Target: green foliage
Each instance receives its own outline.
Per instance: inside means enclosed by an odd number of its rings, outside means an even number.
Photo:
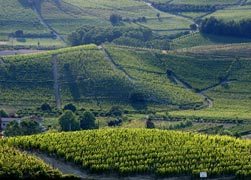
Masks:
[[[92,112],[87,111],[82,115],[81,115],[79,119],[80,119],[80,128],[84,130],[92,129],[96,128],[95,121],[95,117]]]
[[[146,121],[146,128],[151,129],[155,128],[155,126],[153,122],[149,119]]]
[[[132,38],[139,41],[144,41],[151,40],[152,38],[152,32],[150,29],[146,28],[135,28],[117,27],[113,27],[101,28],[97,26],[85,26],[81,28],[72,33],[68,36],[68,40],[70,44],[74,46],[84,44],[88,44],[93,43],[98,45],[103,43],[107,41],[108,42],[110,42],[117,39],[117,38],[124,37]]]
[[[20,123],[20,127],[22,134],[23,135],[27,135],[36,134],[41,132],[41,128],[38,122],[33,120],[29,120],[29,119],[27,120],[22,120]]]
[[[13,138],[7,140],[11,145],[26,148],[32,148],[40,150],[46,153],[53,153],[79,165],[93,173],[112,173],[116,172],[121,176],[129,176],[135,174],[144,174],[154,175],[158,177],[187,176],[192,176],[197,179],[199,171],[206,171],[209,178],[218,178],[224,176],[229,176],[239,178],[243,177],[247,178],[251,178],[250,167],[251,162],[250,159],[250,141],[242,140],[225,136],[213,136],[190,133],[152,129],[106,129],[104,130],[97,130],[49,134],[45,134],[34,136]]]
[[[111,14],[110,17],[110,21],[113,25],[117,25],[121,22],[122,18],[120,15],[116,14]]]
[[[112,106],[108,113],[109,116],[122,116],[123,112],[123,109],[121,107],[117,106]]]
[[[47,103],[45,103],[41,105],[41,110],[44,111],[51,111],[52,110],[51,106]]]
[[[41,128],[38,122],[33,120],[27,119],[23,120],[21,120],[20,124],[16,121],[14,120],[8,123],[4,132],[4,135],[7,136],[13,136],[28,135],[37,134],[41,132]]]
[[[1,140],[0,145],[0,167],[1,165],[0,178],[3,179],[29,179],[33,180],[38,179],[62,179],[62,175],[59,171],[54,169],[50,166],[34,156],[28,155],[27,153],[18,151],[16,148],[11,147],[6,144],[5,144],[3,140]]]
[[[70,103],[70,104],[65,105],[63,109],[66,110],[72,110],[70,111],[75,112],[77,108],[76,107],[76,106]]]
[[[247,19],[239,21],[240,22],[233,21],[227,22],[221,19],[218,19],[212,16],[209,18],[207,18],[202,21],[200,27],[200,31],[203,33],[213,34],[218,35],[229,36],[242,37],[251,38],[250,32],[251,28],[251,19]]]
[[[7,136],[17,136],[22,134],[21,129],[18,122],[14,120],[10,122],[6,125],[6,128],[4,132],[4,135]]]
[[[0,118],[3,117],[8,117],[8,115],[2,108],[0,111]]]
[[[76,117],[74,113],[70,110],[66,110],[59,118],[58,120],[62,131],[75,131],[80,129],[80,125],[79,122]]]

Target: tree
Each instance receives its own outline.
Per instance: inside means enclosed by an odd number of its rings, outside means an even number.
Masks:
[[[73,112],[77,111],[76,110],[76,106],[70,103],[70,104],[65,105],[63,109],[66,110],[71,110]]]
[[[23,30],[18,30],[15,32],[15,36],[18,37],[22,37],[24,35]]]
[[[155,126],[153,122],[152,123],[151,119],[147,119],[146,124],[146,128],[152,129],[156,127]]]
[[[22,135],[27,135],[36,134],[41,132],[41,128],[38,122],[33,120],[28,119],[26,120],[22,120],[20,124],[20,128],[22,133]]]
[[[41,105],[41,110],[44,111],[51,111],[52,110],[50,105],[47,103],[45,103]]]
[[[122,116],[123,112],[124,111],[120,108],[122,107],[116,106],[112,106],[108,114],[111,115],[118,116]]]
[[[95,124],[95,116],[93,115],[94,114],[88,111],[87,111],[81,116],[80,117],[80,125],[81,129],[85,130],[90,129],[94,129],[96,127]]]
[[[111,14],[110,18],[110,22],[114,25],[118,24],[122,19],[122,17],[120,15],[116,14]]]
[[[192,24],[191,23],[190,28],[192,31],[196,31],[198,27],[198,25],[196,24]]]
[[[80,129],[78,120],[77,120],[75,115],[74,114],[71,110],[66,110],[59,118],[58,120],[62,131],[73,131],[78,130]]]
[[[8,117],[8,115],[2,108],[0,111],[0,117]]]
[[[6,126],[6,130],[5,128],[4,135],[7,136],[17,136],[22,134],[22,132],[18,122],[14,120],[12,121],[10,121]]]
[[[144,94],[140,92],[134,92],[130,94],[129,99],[134,103],[140,102],[144,102],[145,100]]]
[[[159,20],[160,20],[160,13],[157,13],[156,15]]]

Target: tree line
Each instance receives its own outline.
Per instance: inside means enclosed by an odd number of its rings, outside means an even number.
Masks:
[[[153,48],[164,49],[168,49],[169,47],[169,41],[170,41],[168,37],[161,36],[161,37],[154,36],[154,35],[151,29],[147,28],[141,28],[143,27],[138,28],[128,27],[114,26],[103,28],[95,26],[85,26],[81,28],[80,28],[68,35],[68,41],[71,46],[75,46],[85,44],[91,44],[91,43],[99,45],[105,42],[112,42],[116,44],[123,45],[141,47]]]
[[[200,30],[203,34],[204,33],[219,35],[227,36],[244,37],[251,38],[251,19],[244,19],[240,21],[233,21],[235,20],[229,21],[225,21],[221,19],[218,19],[212,16],[212,17],[204,19],[201,23],[200,26]]]
[[[165,12],[208,12],[215,11],[220,8],[219,7],[215,5],[202,5],[184,4],[178,4],[160,3],[152,3],[152,4],[155,8]]]

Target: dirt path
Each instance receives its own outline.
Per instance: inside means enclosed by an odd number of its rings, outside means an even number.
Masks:
[[[53,65],[53,69],[54,85],[55,92],[56,104],[59,109],[61,106],[61,101],[59,88],[58,77],[58,68],[57,59],[57,55],[53,55],[52,58]]]
[[[141,175],[136,176],[126,177],[117,177],[117,175],[99,175],[89,174],[85,171],[79,167],[72,163],[66,162],[66,161],[55,158],[42,153],[31,153],[31,154],[36,156],[43,160],[46,163],[50,165],[55,169],[57,169],[63,173],[64,174],[72,174],[79,177],[84,178],[100,180],[153,180],[157,179],[151,176],[144,175],[140,176]],[[161,180],[185,180],[191,178],[189,177],[174,177],[172,178],[166,178]]]
[[[37,15],[39,19],[41,24],[45,26],[49,31],[53,32],[53,33],[57,38],[59,40],[65,42],[63,38],[56,32],[57,31],[53,29],[44,19],[41,14],[38,10],[36,6],[33,6],[33,9]]]
[[[129,75],[124,69],[124,68],[114,62],[114,61],[108,53],[103,47],[102,45],[98,47],[100,48],[98,49],[102,50],[103,53],[107,60],[109,60],[110,63],[113,69],[121,71],[126,77],[130,82],[135,83],[135,82],[134,78]]]

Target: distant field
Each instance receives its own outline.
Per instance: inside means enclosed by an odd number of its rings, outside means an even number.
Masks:
[[[53,1],[49,0],[42,3],[41,11],[42,15],[47,23],[59,33],[62,35],[67,35],[67,34],[84,25],[108,26],[112,26],[109,20],[111,14],[117,14],[121,15],[123,19],[127,18],[134,19],[144,17],[146,17],[147,21],[146,23],[142,23],[138,25],[133,23],[132,24],[122,23],[126,26],[145,26],[151,29],[156,30],[165,30],[160,33],[169,34],[175,33],[175,31],[171,32],[168,30],[174,30],[177,28],[188,29],[190,24],[193,22],[184,18],[175,16],[173,15],[155,10],[147,5],[143,2],[139,1],[129,0],[118,2],[113,1],[109,0],[103,1],[84,1],[76,0],[62,1],[58,4]],[[156,15],[159,12],[161,21],[159,21]],[[64,23],[64,26],[61,24]]]
[[[201,5],[199,4],[204,5],[216,5],[220,4],[218,5],[225,4],[233,4],[238,2],[238,0],[209,0],[211,1],[205,0],[188,0],[190,1],[186,0],[174,0],[170,3],[175,4],[190,4]]]
[[[0,33],[5,33],[10,34],[8,33],[13,33],[18,30],[22,30],[26,33],[35,33],[33,34],[40,33],[49,33],[49,32],[40,22],[38,17],[35,12],[31,9],[23,6],[18,0],[7,0],[9,1],[4,0],[0,0],[0,5],[1,3],[0,10],[0,18],[1,16],[0,23],[1,27],[0,29]]]
[[[251,96],[251,89],[250,76],[251,62],[250,55],[246,54],[240,50],[244,48],[239,48],[240,54],[234,52],[238,52],[238,46],[233,45],[234,49],[232,50],[231,45],[227,46],[225,51],[218,49],[218,51],[214,51],[213,49],[208,47],[206,53],[194,51],[194,55],[203,54],[195,59],[203,58],[206,62],[199,68],[203,71],[195,70],[197,69],[192,70],[194,68],[199,66],[199,63],[195,63],[189,69],[193,71],[186,73],[182,71],[180,72],[176,70],[177,76],[179,73],[181,77],[188,82],[194,87],[199,87],[207,82],[209,80],[212,84],[212,80],[210,80],[210,76],[215,75],[215,84],[217,81],[218,76],[218,83],[220,77],[227,77],[226,79],[227,83],[214,87],[204,92],[209,97],[213,100],[213,107],[197,111],[190,110],[186,111],[181,111],[171,112],[171,115],[177,116],[196,117],[208,118],[211,117],[218,119],[222,119],[226,118],[235,120],[242,119],[250,120],[251,115],[250,108],[251,104],[250,100]],[[236,57],[241,56],[245,56],[242,58],[238,58],[234,59],[231,51]],[[248,49],[249,45],[247,44],[242,46],[247,48],[246,51],[250,51]],[[212,63],[213,67],[207,67],[207,63]],[[198,75],[192,74],[195,72],[201,72],[202,74]],[[208,75],[206,75],[208,69],[210,71]],[[182,73],[187,74],[182,77]],[[186,63],[193,64],[190,62],[186,61]],[[214,74],[212,70],[216,70]],[[205,79],[202,77],[208,77]],[[211,54],[208,53],[211,51]]]
[[[231,37],[219,36],[207,34],[201,34],[197,32],[196,33],[190,34],[173,40],[171,44],[171,49],[189,48],[190,47],[197,46],[214,45],[219,44],[223,44],[238,43],[251,42],[251,39],[243,38]]]
[[[18,46],[22,45],[23,46],[37,46],[39,49],[39,46],[46,47],[54,47],[52,46],[59,47],[63,47],[67,45],[63,42],[55,39],[49,38],[15,38],[14,40],[10,40],[7,45],[11,45]]]
[[[251,10],[250,12],[251,7],[250,5],[248,6],[239,6],[235,7],[227,8],[223,10],[220,10],[214,13],[207,16],[205,17],[215,16],[215,17],[229,21],[233,20],[238,21],[244,19],[250,19],[251,15]]]

